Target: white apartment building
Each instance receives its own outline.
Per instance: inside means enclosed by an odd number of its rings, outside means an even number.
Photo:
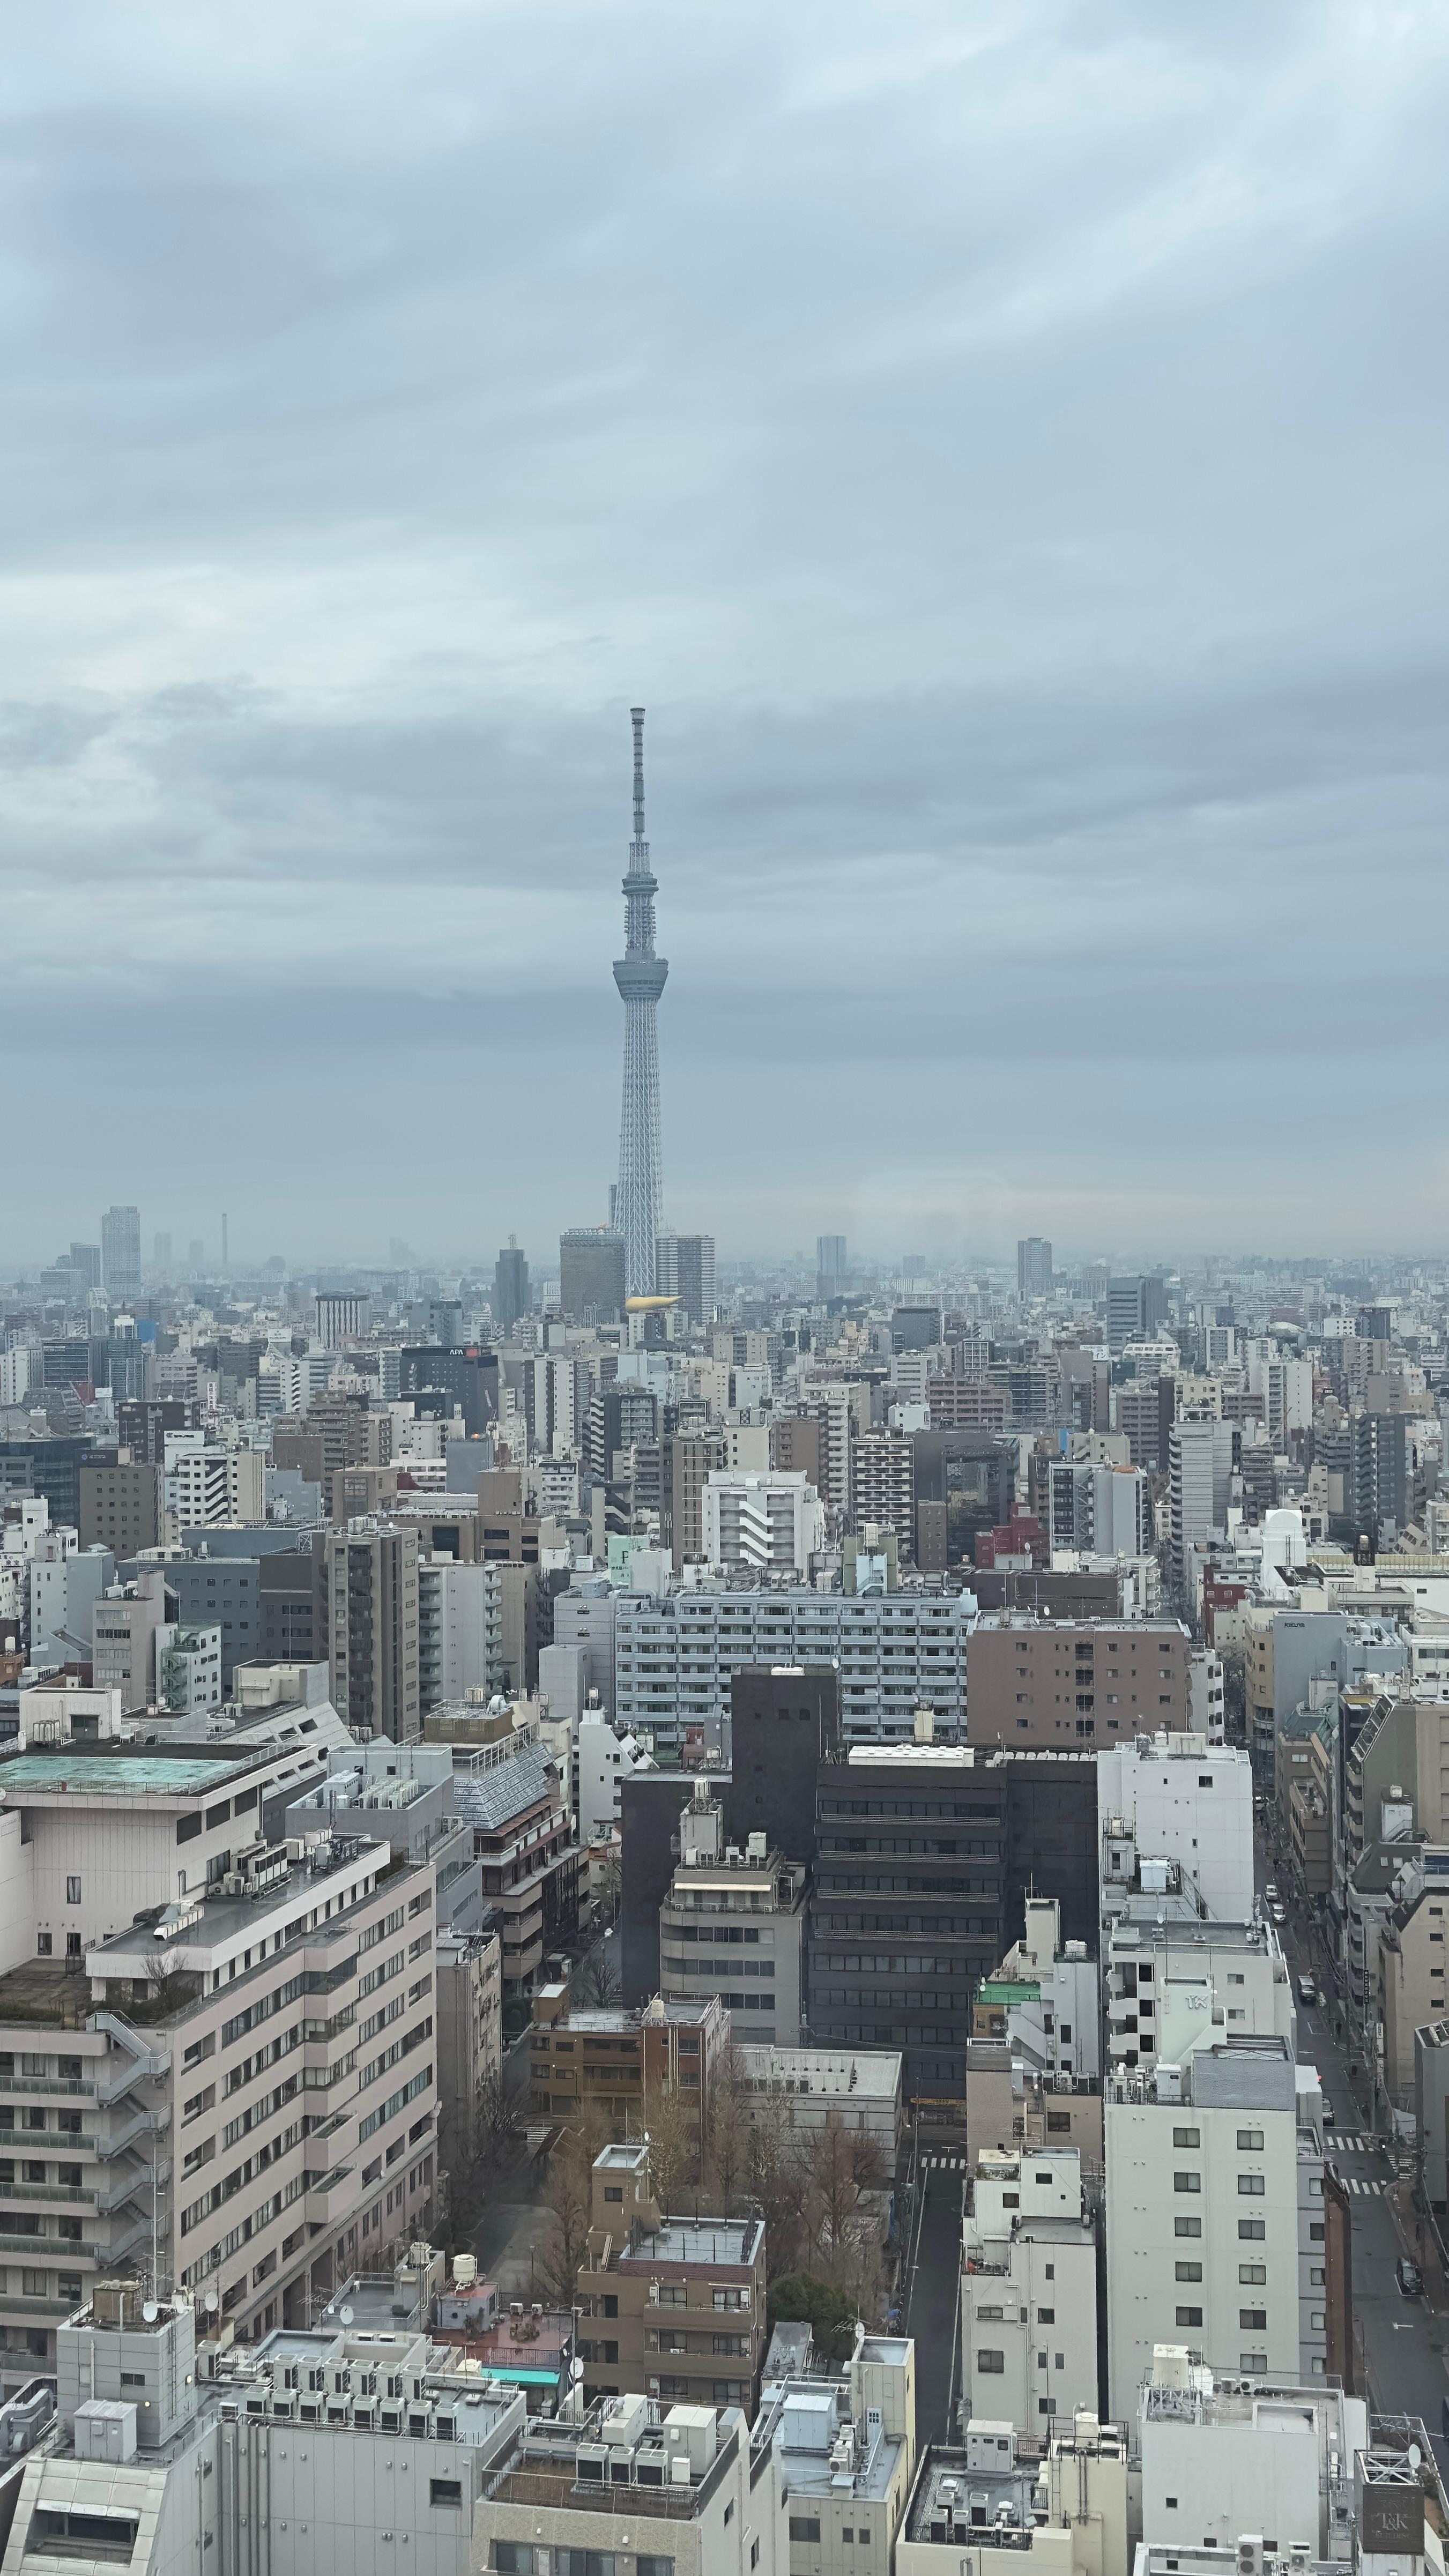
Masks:
[[[460,1700],[475,1688],[490,1696],[503,1687],[503,1574],[497,1563],[466,1563],[449,1555],[419,1553],[418,1570],[419,1709],[423,1716],[442,1701]]]
[[[293,1415],[304,1415],[313,1398],[326,1392],[338,1363],[337,1354],[329,1351],[316,1351],[299,1356],[278,1355],[273,1363],[276,1369],[281,1412]]]
[[[1195,2050],[1219,2037],[1274,2036],[1296,2050],[1295,2002],[1289,1972],[1274,1926],[1265,1919],[1236,1924],[1213,1917],[1199,1918],[1190,1901],[1172,1893],[1148,1891],[1133,1899],[1128,1911],[1105,1930],[1103,1959],[1109,2064],[1113,2072],[1162,2064],[1181,2066]]]
[[[581,1845],[607,1839],[620,1831],[622,1784],[635,1770],[653,1765],[652,1751],[643,1740],[626,1729],[618,1730],[602,1706],[586,1704],[581,1712],[574,1742],[574,1806],[577,1836]]]
[[[1011,2052],[1035,2072],[1093,2079],[1101,2073],[1101,1997],[1099,1968],[1081,1941],[1062,1943],[1060,1902],[1054,1898],[1026,1897],[1024,1935],[1000,1964],[998,1979],[1016,1990],[1006,2008],[1006,2033]]]
[[[1152,1533],[1146,1474],[1140,1469],[1104,1461],[1067,1461],[1052,1465],[1049,1476],[1049,1541],[1053,1553],[1070,1550],[1090,1555],[1141,1558],[1152,1549]]]
[[[1211,2371],[1191,2363],[1185,2348],[1158,2346],[1137,2415],[1143,2539],[1149,2544],[1179,2541],[1236,2551],[1239,2534],[1261,2532],[1279,2555],[1305,2540],[1319,2559],[1344,2558],[1354,2493],[1354,2459],[1369,2443],[1368,2405],[1335,2385],[1232,2378],[1220,2385]]]
[[[1169,1436],[1170,1527],[1173,1564],[1180,1581],[1192,1547],[1224,1531],[1231,1494],[1233,1425],[1219,1420],[1180,1420],[1173,1424]]]
[[[842,1735],[846,1744],[912,1739],[914,1710],[932,1709],[937,1743],[966,1740],[967,1644],[978,1614],[974,1595],[908,1591],[887,1595],[818,1593],[802,1588],[750,1589],[700,1584],[657,1595],[622,1591],[615,1593],[615,1716],[636,1732],[646,1728],[660,1744],[678,1744],[687,1725],[728,1716],[732,1673],[749,1665],[834,1663],[839,1670]]]
[[[1288,2045],[1280,2039],[1221,2040],[1175,2067],[1161,2061],[1150,2074],[1138,2068],[1108,2081],[1104,2100],[1108,2325],[1109,2412],[1134,2422],[1142,2386],[1151,2375],[1155,2345],[1176,2343],[1217,2373],[1297,2380],[1301,2372],[1298,2075]]]
[[[1017,2432],[1041,2438],[1069,2422],[1079,2408],[1095,2414],[1098,2402],[1097,2337],[1098,2312],[1095,2228],[1084,2204],[1079,2153],[1074,2150],[1041,2152],[981,2150],[969,2185],[962,2244],[961,2355],[963,2421],[985,2417],[1010,2422]]]
[[[248,1447],[233,1449],[183,1446],[192,1434],[167,1435],[164,1492],[168,1544],[176,1544],[185,1529],[264,1521],[266,1454],[260,1449]]]
[[[703,1532],[705,1556],[710,1566],[747,1574],[780,1573],[807,1576],[825,1538],[825,1514],[818,1495],[801,1470],[738,1471],[710,1472],[703,1487]]]
[[[1125,1906],[1147,1862],[1171,1863],[1210,1914],[1238,1923],[1251,1921],[1255,1903],[1252,1831],[1252,1769],[1246,1749],[1213,1744],[1198,1734],[1161,1735],[1107,1748],[1098,1755],[1098,1813],[1101,1899],[1104,1924]]]
[[[1221,1659],[1211,1647],[1193,1649],[1189,1659],[1189,1713],[1192,1730],[1219,1745],[1225,1740],[1225,1685]]]

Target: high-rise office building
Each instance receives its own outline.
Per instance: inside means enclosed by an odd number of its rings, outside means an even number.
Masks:
[[[614,1322],[623,1317],[626,1293],[635,1293],[629,1285],[627,1240],[623,1232],[601,1227],[569,1229],[560,1236],[560,1302],[565,1318],[580,1322]]]
[[[712,1322],[715,1308],[715,1239],[709,1235],[681,1235],[666,1232],[657,1239],[655,1277],[657,1294],[676,1296],[690,1321],[703,1325]]]
[[[667,961],[656,956],[654,898],[657,888],[646,841],[642,749],[644,708],[631,709],[634,739],[633,839],[623,889],[626,905],[626,955],[614,962],[614,977],[626,1010],[626,1020],[618,1185],[613,1213],[624,1242],[627,1291],[630,1295],[652,1295],[655,1287],[655,1251],[663,1214],[659,1068],[657,1044],[657,1004],[667,976]]]
[[[102,1281],[107,1295],[114,1304],[128,1304],[139,1296],[141,1283],[140,1218],[136,1206],[112,1206],[101,1218],[101,1253]]]
[[[494,1291],[492,1300],[494,1323],[499,1334],[508,1334],[529,1310],[530,1290],[528,1265],[525,1253],[510,1239],[509,1246],[500,1249],[496,1259]]]
[[[1018,1241],[1017,1250],[1019,1296],[1024,1300],[1047,1295],[1051,1289],[1053,1274],[1052,1242],[1045,1238],[1031,1236]]]
[[[1166,1289],[1164,1280],[1158,1275],[1135,1275],[1110,1278],[1107,1289],[1107,1336],[1111,1354],[1117,1358],[1129,1343],[1151,1339],[1166,1317]]]
[[[847,1242],[843,1235],[823,1235],[817,1238],[817,1294],[821,1301],[843,1294],[848,1283]]]
[[[169,1232],[158,1232],[153,1237],[153,1267],[163,1280],[169,1280],[173,1261],[172,1238]]]

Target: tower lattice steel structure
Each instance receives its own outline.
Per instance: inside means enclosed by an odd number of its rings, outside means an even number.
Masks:
[[[634,747],[633,815],[634,833],[623,888],[626,907],[625,957],[614,961],[613,972],[626,1012],[618,1187],[613,1218],[625,1242],[626,1292],[646,1296],[655,1290],[656,1244],[663,1218],[660,1098],[656,1006],[668,975],[667,961],[654,955],[656,879],[652,872],[645,830],[643,767],[644,708],[631,709]]]

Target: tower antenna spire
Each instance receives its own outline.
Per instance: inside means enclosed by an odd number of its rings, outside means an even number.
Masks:
[[[626,1009],[618,1184],[614,1196],[614,1219],[624,1239],[627,1295],[649,1295],[655,1291],[656,1244],[663,1222],[660,1098],[656,1011],[668,972],[667,961],[656,956],[654,899],[657,889],[646,840],[643,765],[643,707],[631,708],[633,735],[633,839],[622,889],[625,900],[625,954],[614,961],[614,979]]]
[[[645,839],[645,817],[643,751],[643,732],[645,712],[644,707],[633,707],[631,711],[633,734],[633,793],[634,841],[637,846],[643,846]]]

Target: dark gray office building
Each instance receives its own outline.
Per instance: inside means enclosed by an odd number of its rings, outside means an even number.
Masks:
[[[516,1245],[511,1244],[499,1251],[496,1260],[492,1307],[496,1331],[505,1336],[529,1310],[530,1294],[529,1272],[526,1256]]]
[[[597,1323],[622,1320],[625,1304],[625,1243],[623,1235],[607,1227],[569,1229],[560,1236],[560,1303],[565,1319],[581,1323]]]

